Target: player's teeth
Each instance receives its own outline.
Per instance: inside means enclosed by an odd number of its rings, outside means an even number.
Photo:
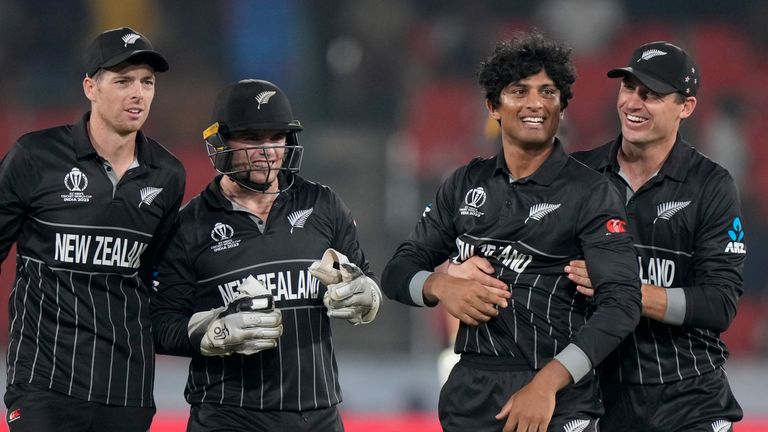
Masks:
[[[636,116],[631,115],[627,115],[627,119],[634,122],[640,122],[644,121],[644,118]]]

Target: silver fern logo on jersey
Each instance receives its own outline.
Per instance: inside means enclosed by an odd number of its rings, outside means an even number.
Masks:
[[[259,111],[262,104],[267,104],[273,95],[274,96],[276,93],[276,91],[266,91],[259,93],[255,98],[258,103],[257,109],[259,109]]]
[[[140,40],[140,35],[133,33],[129,33],[124,35],[121,39],[122,39],[124,43],[124,47],[127,47],[127,45],[131,44],[131,45],[135,43],[139,38]]]
[[[79,168],[73,167],[64,177],[64,185],[69,192],[68,194],[62,194],[61,197],[64,202],[89,202],[93,195],[87,195],[83,193],[88,186],[88,178]]]
[[[303,228],[306,222],[313,211],[313,208],[308,208],[310,209],[296,211],[287,216],[289,222],[291,226],[290,233],[293,233],[294,228]]]
[[[487,197],[486,193],[483,187],[477,187],[469,190],[465,195],[464,201],[465,205],[459,209],[461,215],[477,217],[484,215],[484,212],[477,210],[485,204]]]
[[[559,208],[561,204],[542,203],[534,205],[530,208],[529,212],[529,216],[525,219],[524,223],[527,224],[528,220],[531,219],[539,221],[545,216],[553,212]]]
[[[563,427],[564,432],[583,432],[590,424],[590,420],[582,419],[577,420],[573,420],[565,424]]]
[[[654,225],[659,219],[668,220],[677,213],[687,207],[692,201],[675,201],[673,202],[668,202],[657,205],[657,217],[653,220]]]
[[[153,200],[162,192],[163,188],[149,187],[145,187],[140,190],[140,199],[139,208],[144,204],[148,206],[152,204]]]
[[[217,252],[237,247],[241,244],[239,239],[233,239],[234,235],[234,229],[229,225],[218,221],[214,226],[210,234],[213,241],[217,243],[210,247],[213,252]]]
[[[730,421],[724,420],[718,420],[714,422],[711,425],[713,432],[727,432],[730,428],[732,424]]]

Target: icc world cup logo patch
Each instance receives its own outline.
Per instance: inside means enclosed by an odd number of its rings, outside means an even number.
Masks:
[[[238,247],[240,243],[240,239],[233,240],[234,233],[234,229],[229,225],[218,221],[214,226],[210,234],[211,238],[216,243],[210,248],[215,252],[217,252],[233,248]]]
[[[84,192],[88,186],[88,179],[85,173],[76,167],[73,167],[70,172],[64,176],[64,186],[70,192],[67,194],[62,194],[61,197],[64,202],[89,202],[93,195],[86,195]]]

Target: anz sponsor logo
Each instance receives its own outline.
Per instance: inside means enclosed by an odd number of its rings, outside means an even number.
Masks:
[[[459,209],[460,214],[466,216],[480,217],[485,213],[477,210],[485,204],[487,197],[483,187],[477,187],[470,190],[466,194],[464,200],[465,205]]]
[[[116,237],[96,235],[83,235],[64,233],[55,233],[55,239],[54,260],[61,262],[75,264],[90,264],[103,266],[135,269],[139,267],[141,255],[149,245],[142,242]]]
[[[84,192],[88,186],[88,178],[79,168],[73,167],[70,172],[65,175],[64,180],[64,185],[69,192],[68,194],[62,194],[61,199],[65,202],[89,202],[93,195],[86,195]]]
[[[217,252],[234,248],[239,246],[241,240],[237,239],[233,240],[234,232],[233,228],[228,224],[217,222],[214,226],[210,234],[213,241],[217,243],[210,247],[213,252]]]
[[[515,249],[510,245],[485,243],[476,248],[476,246],[457,238],[456,243],[458,251],[458,255],[452,259],[460,264],[476,254],[476,249],[479,249],[479,255],[490,259],[494,259],[507,268],[518,273],[523,273],[527,267],[532,261],[532,255],[522,253]]]
[[[275,301],[295,300],[306,299],[318,299],[320,291],[320,282],[306,270],[299,270],[295,272],[289,270],[252,275],[266,287],[274,297]],[[223,283],[218,285],[218,289],[221,295],[224,305],[230,304],[238,293],[238,288],[248,277]]]
[[[648,258],[647,262],[645,262],[643,257],[638,256],[638,260],[640,272],[639,275],[642,283],[659,286],[667,288],[672,287],[675,279],[676,265],[674,261],[672,260],[657,258]]]
[[[742,241],[744,237],[744,233],[740,217],[736,216],[733,221],[731,229],[727,231],[730,240],[726,246],[724,251],[730,253],[742,254],[746,254],[746,250],[745,245]]]

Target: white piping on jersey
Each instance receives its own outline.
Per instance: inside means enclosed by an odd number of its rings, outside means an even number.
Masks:
[[[668,332],[670,336],[670,340],[672,343],[675,353],[676,368],[678,376],[680,380],[683,380],[683,376],[682,376],[680,368],[679,353],[677,346],[674,340],[674,337],[671,330],[671,327],[667,327]]]
[[[688,335],[687,333],[689,344],[689,351],[693,360],[694,369],[696,370],[697,374],[697,375],[701,375],[701,371],[699,369],[697,365],[697,360],[695,355],[692,349],[692,341],[690,333]]]
[[[262,263],[233,270],[204,279],[195,281],[198,283],[206,283],[222,277],[227,276],[243,271],[261,267],[271,265],[290,263],[303,262],[313,263],[316,259],[292,259],[290,260],[284,260],[274,261]]]
[[[110,272],[89,272],[71,269],[68,268],[54,267],[47,266],[48,269],[54,271],[65,271],[73,273],[89,275],[99,275],[120,276],[124,278],[133,278],[138,276],[138,272],[134,272],[130,274],[124,275],[118,273]],[[21,258],[41,264],[46,264],[46,262],[35,258],[20,255]]]
[[[650,319],[645,320],[649,330],[651,337],[653,341],[655,353],[658,369],[660,384],[664,384],[665,382],[663,378],[663,373],[661,365],[661,360],[659,356],[658,344],[656,338],[656,336],[652,328]]]
[[[119,231],[132,233],[144,236],[149,238],[153,238],[153,234],[146,233],[139,231],[125,228],[121,227],[109,226],[98,226],[84,225],[66,224],[49,222],[33,217],[34,220],[42,224],[52,226],[71,228],[85,229],[102,230],[115,230]]]
[[[689,252],[677,251],[669,249],[659,247],[655,246],[651,246],[639,244],[632,245],[636,248],[643,249],[647,249],[671,253],[688,257],[692,257],[693,256],[693,252]]]

